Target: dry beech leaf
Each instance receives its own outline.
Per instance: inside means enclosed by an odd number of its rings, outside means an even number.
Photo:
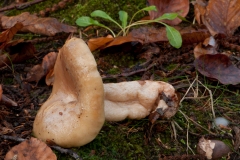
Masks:
[[[208,28],[210,32],[213,36],[217,34],[233,35],[234,31],[240,26],[239,16],[240,18],[240,0],[211,0],[207,3],[209,4],[203,2],[202,0],[198,0],[195,5],[195,15],[197,12],[197,18],[196,16],[197,22],[202,21],[204,25]],[[201,17],[201,20],[199,20],[199,17]]]
[[[180,16],[184,17],[188,14],[189,10],[189,0],[148,0],[150,6],[151,5],[155,5],[157,7],[157,11],[149,11],[150,19],[154,19],[159,17],[165,13],[171,13],[176,12],[174,13],[179,13]],[[169,20],[164,20],[163,22],[167,23],[171,25],[175,25],[179,24],[182,20],[178,18],[175,19],[171,21]]]
[[[44,56],[44,57],[41,64],[35,65],[27,74],[27,78],[24,80],[28,82],[33,82],[33,81],[37,82],[43,77],[49,73],[54,67],[57,56],[58,53],[56,52],[51,52]]]
[[[53,18],[38,18],[38,17],[27,12],[25,12],[19,15],[10,17],[4,16],[1,17],[1,25],[3,29],[7,29],[12,27],[16,22],[20,22],[25,26],[19,31],[26,32],[30,32],[38,34],[41,34],[49,36],[53,36],[58,33],[63,32],[69,33],[72,32],[76,32],[77,30],[77,28],[72,26],[67,25],[59,22],[57,19]]]
[[[87,43],[90,50],[91,51],[95,51],[97,49],[101,48],[105,46],[110,42],[114,40],[114,38],[110,35],[106,36],[108,37],[102,37],[89,39],[89,41]]]
[[[197,70],[202,74],[208,77],[213,78],[218,80],[223,84],[231,84],[235,85],[239,83],[240,83],[240,69],[233,65],[228,56],[223,54],[217,54],[213,55],[207,54],[206,55],[202,55],[195,59],[194,64]]]
[[[23,24],[19,22],[18,22],[10,28],[4,31],[0,34],[0,42],[1,44],[0,49],[1,49],[5,48],[6,44],[10,41],[11,41],[13,37],[19,30],[23,28]]]
[[[9,54],[6,54],[0,55],[0,67],[2,67],[6,65],[6,64],[11,65],[13,63],[19,63],[29,59],[29,58],[33,58],[36,51],[34,46],[33,44],[29,42],[25,42],[19,43],[17,42],[18,44],[14,46],[8,47],[9,51]]]
[[[57,160],[57,158],[56,156],[48,146],[43,142],[35,138],[30,138],[32,139],[24,141],[18,145],[14,146],[6,155],[4,160],[11,160],[15,159],[24,160]]]

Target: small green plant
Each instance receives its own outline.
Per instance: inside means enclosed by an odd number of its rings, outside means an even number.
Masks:
[[[99,26],[105,28],[111,32],[114,37],[118,36],[121,34],[125,37],[128,33],[130,28],[137,25],[141,25],[151,23],[159,23],[165,26],[166,27],[167,37],[168,38],[171,45],[176,48],[180,48],[182,44],[182,39],[180,33],[174,28],[170,26],[165,23],[161,22],[161,20],[173,20],[178,17],[179,17],[178,13],[166,13],[159,17],[155,19],[151,20],[140,20],[133,23],[132,22],[135,16],[142,11],[150,11],[152,10],[157,11],[156,7],[154,6],[150,6],[142,9],[135,13],[131,19],[128,25],[127,26],[128,13],[124,11],[119,11],[119,18],[122,24],[121,25],[109,16],[108,14],[103,11],[99,10],[97,10],[91,13],[91,17],[85,16],[80,17],[76,20],[76,24],[82,27],[86,27],[92,25]],[[108,27],[91,18],[92,17],[99,17],[110,21],[116,24],[121,30],[117,35]]]

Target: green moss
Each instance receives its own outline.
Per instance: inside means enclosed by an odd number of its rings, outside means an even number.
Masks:
[[[109,14],[112,18],[118,20],[118,12],[121,10],[128,12],[130,18],[136,11],[137,11],[145,7],[147,5],[146,4],[145,0],[130,0],[128,1],[124,0],[120,1],[116,0],[101,0],[103,1],[95,0],[89,0],[87,1],[81,0],[77,2],[75,1],[76,2],[69,3],[66,5],[68,6],[63,9],[61,9],[53,13],[50,13],[50,17],[54,17],[68,24],[75,25],[75,23],[76,19],[82,16],[90,16],[90,13],[94,11],[95,10],[102,10]],[[17,15],[23,12],[37,13],[40,11],[50,7],[54,4],[56,4],[62,0],[54,0],[52,1],[44,1],[40,3],[27,8],[23,10],[12,10],[8,12],[8,15]],[[137,20],[142,17],[145,14],[144,13],[140,14],[136,17]],[[101,23],[108,25],[108,22],[105,21]]]

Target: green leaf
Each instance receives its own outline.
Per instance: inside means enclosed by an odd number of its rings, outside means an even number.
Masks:
[[[119,11],[119,19],[120,19],[122,23],[122,27],[125,28],[127,25],[128,13],[124,11]]]
[[[78,26],[85,27],[92,25],[101,26],[101,27],[105,25],[99,23],[98,21],[86,16],[83,16],[79,18],[76,20],[76,23]]]
[[[158,21],[166,19],[169,20],[173,20],[178,17],[178,13],[166,13],[161,16],[155,19],[154,20]]]
[[[96,10],[91,13],[91,17],[98,17],[109,20],[115,22],[106,12],[100,10]]]
[[[149,11],[157,11],[157,10],[156,6],[152,5],[154,6],[149,6],[142,9],[140,10]]]
[[[180,48],[182,44],[182,38],[179,32],[174,28],[165,24],[164,24],[166,27],[167,34],[167,38],[168,38],[171,45],[176,48]]]

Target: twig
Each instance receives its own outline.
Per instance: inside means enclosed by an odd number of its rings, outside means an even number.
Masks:
[[[208,90],[210,97],[211,103],[211,107],[214,120],[215,118],[215,113],[213,105],[213,98],[212,91],[206,87],[203,83],[198,80],[197,79],[198,83],[199,83],[203,86],[204,86],[206,90]]]
[[[82,160],[82,158],[80,158],[78,154],[73,151],[69,149],[62,148],[58,146],[49,146],[52,148],[62,153],[68,154],[77,160]],[[4,135],[0,134],[0,138],[7,140],[11,140],[19,142],[22,142],[26,140],[26,139],[21,138],[12,136]]]
[[[77,160],[82,160],[82,158],[80,158],[78,154],[73,151],[69,149],[62,148],[58,146],[49,146],[52,148],[62,153],[67,154],[68,154]]]
[[[26,139],[21,138],[12,136],[4,135],[0,134],[0,138],[2,138],[6,140],[13,140],[18,142],[22,142],[26,140]]]
[[[35,0],[33,1],[32,1],[24,3],[12,5],[5,7],[0,9],[0,13],[1,12],[13,9],[20,9],[18,10],[24,9],[34,4],[40,3],[41,2],[46,0]]]
[[[194,151],[192,149],[189,145],[189,122],[188,120],[187,133],[187,148],[188,148],[190,149],[193,154],[195,155]],[[188,149],[187,150],[187,154],[188,153]]]

